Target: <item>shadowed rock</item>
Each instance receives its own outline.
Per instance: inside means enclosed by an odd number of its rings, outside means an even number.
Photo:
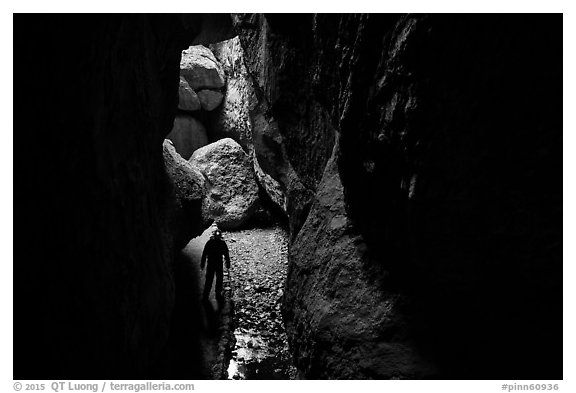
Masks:
[[[176,194],[179,200],[190,202],[196,200],[201,200],[205,194],[205,181],[201,172],[189,162],[181,157],[176,151],[170,140],[164,140],[163,149],[164,159],[167,171],[176,186]]]
[[[116,14],[112,15],[31,14],[14,16],[14,48],[15,80],[20,80],[25,88],[14,91],[14,108],[34,113],[44,120],[42,129],[22,121],[14,133],[32,141],[30,155],[43,163],[41,172],[35,162],[15,157],[14,195],[19,205],[14,208],[19,224],[14,230],[15,239],[34,239],[34,247],[14,247],[20,250],[14,258],[14,377],[20,379],[73,379],[206,378],[201,368],[202,356],[193,326],[186,326],[187,340],[178,340],[172,327],[176,302],[174,256],[179,251],[172,219],[176,214],[174,189],[165,170],[162,143],[171,128],[178,103],[180,53],[199,32],[201,17],[184,32],[179,15]],[[47,73],[43,81],[45,99],[40,101],[22,92],[31,90],[32,82],[23,76],[32,74],[37,67]],[[172,339],[178,343],[185,357],[171,350],[168,343]]]
[[[349,233],[349,224],[345,208],[344,191],[335,160],[331,159],[328,163],[309,214],[290,250],[290,261],[287,288],[283,301],[283,312],[286,317],[286,328],[291,341],[291,349],[297,353],[304,354],[312,353],[315,348],[323,348],[314,355],[318,357],[318,363],[300,364],[304,373],[322,378],[358,379],[370,376],[377,379],[414,378],[426,378],[434,375],[434,367],[423,360],[414,349],[404,344],[402,336],[395,338],[395,333],[405,326],[404,318],[395,309],[405,300],[400,296],[390,297],[382,293],[378,283],[370,279],[370,274],[364,267],[367,256],[365,244],[361,236]],[[329,371],[319,369],[324,365],[330,365]]]
[[[562,191],[561,183],[562,112],[561,21],[556,16],[500,15],[473,16],[364,14],[252,15],[233,15],[258,101],[250,113],[254,146],[260,167],[285,187],[292,240],[283,313],[295,362],[306,378],[494,378],[562,378]],[[332,163],[328,160],[336,139],[340,141]],[[282,168],[283,161],[293,167],[293,172]]]
[[[181,248],[185,246],[191,238],[202,232],[207,223],[202,220],[201,211],[202,201],[206,195],[206,187],[204,178],[201,172],[190,163],[179,155],[170,140],[164,140],[163,145],[163,153],[166,170],[174,185],[177,203],[177,208],[174,216],[176,245]]]
[[[221,92],[212,90],[204,89],[206,90],[201,90],[197,92],[198,97],[200,102],[201,108],[206,111],[211,111],[218,107],[222,101],[223,95]]]
[[[185,78],[184,79],[181,75],[180,79],[179,92],[179,101],[178,108],[182,110],[189,111],[198,111],[201,107],[200,101],[196,93],[190,87]]]
[[[192,116],[185,114],[178,114],[175,118],[173,127],[170,133],[166,138],[171,140],[177,152],[185,159],[189,159],[193,152],[197,149],[207,144],[208,140],[206,130],[202,123]]]

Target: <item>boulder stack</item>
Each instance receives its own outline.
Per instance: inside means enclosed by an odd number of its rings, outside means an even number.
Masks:
[[[173,128],[167,138],[172,141],[177,152],[186,160],[190,158],[192,152],[208,143],[207,131],[203,123],[199,120],[203,116],[197,116],[199,111],[212,111],[222,104],[224,95],[222,91],[226,85],[226,76],[222,66],[215,57],[211,50],[201,45],[190,46],[190,47],[182,52],[180,68],[179,101],[178,105],[179,113],[175,118]]]

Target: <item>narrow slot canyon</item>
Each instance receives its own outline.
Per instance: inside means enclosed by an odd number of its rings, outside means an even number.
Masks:
[[[14,15],[15,115],[14,378],[19,379],[222,379],[226,380],[364,379],[562,379],[563,262],[562,251],[562,15],[552,14],[254,14],[60,15]]]

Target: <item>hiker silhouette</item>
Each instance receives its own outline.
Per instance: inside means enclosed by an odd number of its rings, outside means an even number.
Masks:
[[[203,270],[207,263],[206,277],[203,295],[203,300],[208,300],[210,293],[214,277],[216,274],[216,286],[215,290],[216,294],[216,298],[219,303],[223,302],[223,263],[222,258],[225,257],[226,268],[230,270],[230,261],[228,248],[219,229],[215,229],[212,235],[205,245],[201,260],[201,269]]]

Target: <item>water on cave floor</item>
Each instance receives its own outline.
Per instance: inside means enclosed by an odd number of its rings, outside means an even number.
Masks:
[[[275,228],[255,229],[225,233],[225,239],[229,248],[232,262],[231,271],[233,286],[233,297],[235,304],[235,332],[236,344],[233,350],[228,370],[228,379],[297,379],[297,371],[292,364],[286,336],[280,312],[280,306],[287,269],[287,232],[276,226]]]

